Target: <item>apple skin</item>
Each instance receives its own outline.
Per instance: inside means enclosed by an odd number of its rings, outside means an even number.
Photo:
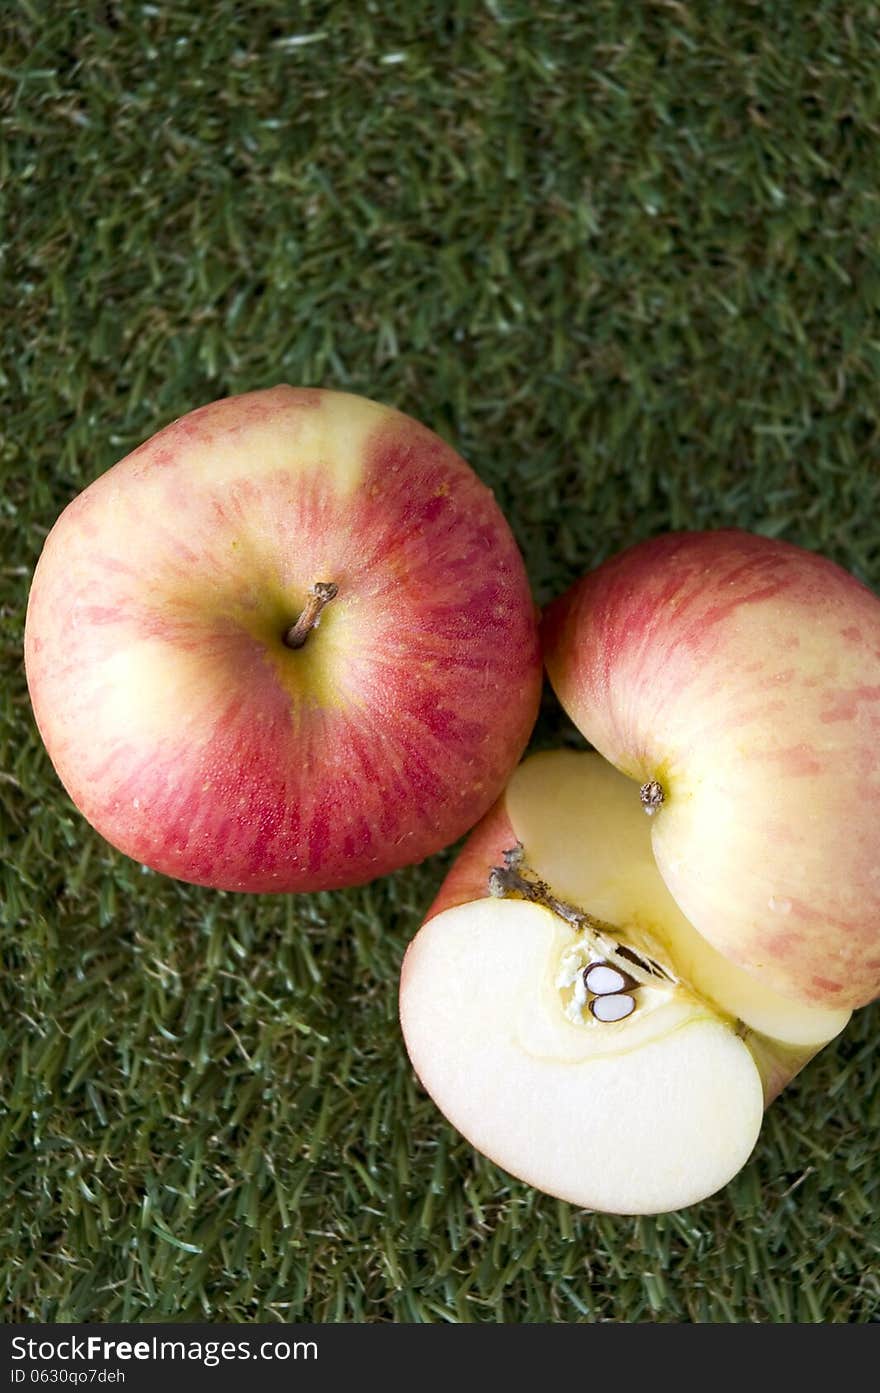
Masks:
[[[25,638],[27,678],[38,727],[59,776],[77,807],[109,842],[140,862],[181,880],[239,891],[307,891],[360,883],[424,858],[461,836],[493,804],[525,745],[536,717],[542,674],[536,615],[519,551],[492,494],[458,455],[427,428],[395,410],[348,394],[281,386],[212,403],[172,423],[92,483],[66,508],[47,539],[31,588]],[[294,652],[281,641],[316,581],[334,581],[339,590],[302,648]]]
[[[518,841],[507,812],[505,799],[503,794],[469,835],[444,880],[424,919],[423,924],[446,910],[485,897],[488,893],[489,874],[492,868],[503,865],[504,852],[514,847]]]
[[[632,547],[599,567],[548,608],[541,630],[551,683],[565,709],[593,747],[639,784],[657,778],[667,797],[653,819],[653,848],[661,875],[686,917],[720,952],[782,993],[809,1004],[853,1008],[866,1004],[880,992],[880,826],[874,813],[880,801],[880,600],[831,561],[793,545],[734,530],[666,535]]]

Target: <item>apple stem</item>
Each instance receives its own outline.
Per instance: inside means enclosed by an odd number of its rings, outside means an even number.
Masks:
[[[336,583],[319,581],[314,583],[309,591],[306,603],[298,619],[284,634],[283,642],[288,648],[296,650],[303,647],[309,635],[319,622],[321,614],[326,604],[335,598],[338,592],[338,587]]]
[[[488,884],[489,895],[496,898],[519,897],[545,907],[576,929],[584,933],[600,952],[622,972],[645,985],[657,976],[671,982],[675,980],[660,964],[619,943],[619,929],[615,925],[600,919],[555,896],[548,885],[538,877],[524,864],[522,844],[518,843],[504,853],[504,865],[490,869]]]

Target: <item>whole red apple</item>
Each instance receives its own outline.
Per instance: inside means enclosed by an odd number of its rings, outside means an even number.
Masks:
[[[880,599],[834,563],[801,547],[736,530],[665,535],[631,548],[601,566],[548,608],[543,630],[547,668],[558,697],[585,736],[613,765],[636,781],[631,795],[650,813],[653,848],[662,878],[690,923],[728,959],[795,1001],[838,1008],[858,1008],[880,991]]]
[[[492,494],[458,455],[423,425],[391,409],[353,395],[281,386],[213,403],[174,422],[96,480],[67,507],[50,534],[32,580],[25,639],[27,677],[38,726],[58,774],[82,814],[115,846],[158,871],[199,884],[246,891],[303,891],[357,884],[423,858],[459,837],[493,804],[524,747],[535,719],[542,677],[535,613],[520,553]]]

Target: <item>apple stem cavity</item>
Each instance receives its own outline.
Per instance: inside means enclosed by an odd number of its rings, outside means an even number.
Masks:
[[[642,805],[647,816],[652,817],[664,803],[666,798],[665,791],[659,781],[651,778],[640,786],[640,797]]]
[[[321,614],[326,604],[333,600],[338,593],[338,585],[333,582],[318,581],[314,583],[309,591],[306,603],[298,619],[285,633],[283,639],[284,645],[293,650],[302,648],[311,632],[319,623]]]
[[[493,898],[521,898],[546,908],[584,935],[603,960],[603,966],[610,961],[627,983],[647,985],[658,977],[670,982],[677,980],[658,963],[619,942],[619,928],[557,897],[546,883],[525,864],[523,844],[519,843],[503,853],[504,865],[490,869],[488,891]]]

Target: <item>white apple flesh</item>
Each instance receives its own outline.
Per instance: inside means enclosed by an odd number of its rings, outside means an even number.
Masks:
[[[845,1025],[849,1013],[797,1006],[727,962],[684,920],[652,861],[649,826],[626,780],[597,755],[558,752],[534,756],[517,770],[505,795],[473,835],[403,961],[400,1018],[410,1058],[423,1085],[454,1126],[499,1165],[541,1190],[585,1207],[619,1213],[657,1213],[690,1205],[724,1186],[746,1162],[759,1132],[764,1105],[813,1053]],[[522,844],[523,868],[491,874],[515,844]],[[532,903],[515,890],[518,878],[528,887],[544,881]]]

